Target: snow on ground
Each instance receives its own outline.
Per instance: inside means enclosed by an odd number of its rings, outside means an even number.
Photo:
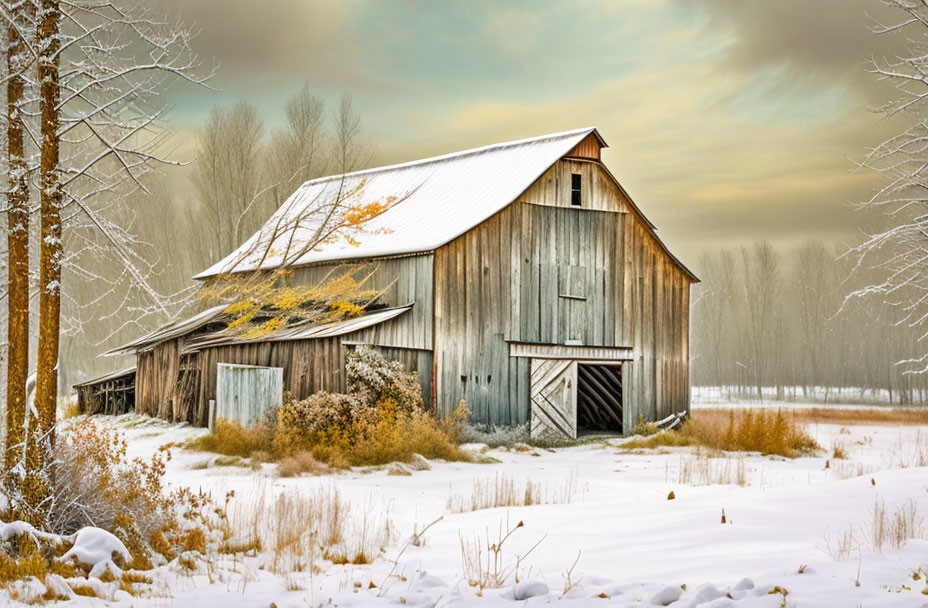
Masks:
[[[928,468],[915,466],[928,450],[928,427],[854,426],[845,428],[822,424],[809,429],[829,454],[792,460],[754,455],[714,458],[680,449],[630,454],[617,449],[615,440],[554,450],[487,451],[499,464],[432,463],[432,469],[407,476],[389,476],[385,470],[357,470],[331,476],[279,479],[270,464],[257,471],[240,467],[202,466],[212,455],[177,449],[166,473],[172,483],[207,489],[219,498],[232,489],[243,506],[259,492],[309,492],[334,488],[373,522],[389,517],[399,534],[384,555],[369,565],[323,565],[322,571],[281,576],[268,572],[268,555],[244,559],[195,575],[177,574],[152,598],[136,598],[117,605],[150,606],[210,606],[299,607],[324,605],[359,606],[382,604],[457,606],[476,604],[494,606],[557,604],[637,606],[657,605],[719,607],[928,607],[924,570],[915,581],[912,574],[928,566],[928,541],[921,518],[928,515]],[[499,475],[540,484],[551,504],[450,513],[448,496],[469,497],[476,481],[491,482]],[[484,591],[481,598],[465,581],[461,547],[485,546],[520,521],[525,523],[504,542],[501,560],[504,569],[518,565],[519,582]],[[899,507],[918,509],[921,539],[909,540],[899,550],[886,545],[881,553],[872,547],[874,505],[882,502],[891,518]],[[144,457],[166,442],[181,442],[204,431],[129,416],[116,422],[128,432],[132,452]],[[439,517],[416,547],[404,540]],[[847,451],[848,460],[827,459],[836,442]],[[78,598],[68,605],[103,605],[101,600]],[[842,550],[841,537],[852,539]]]

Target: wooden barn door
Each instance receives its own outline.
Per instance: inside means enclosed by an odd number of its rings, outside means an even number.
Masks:
[[[577,362],[572,360],[531,358],[531,426],[530,435],[532,439],[575,439],[577,435]]]

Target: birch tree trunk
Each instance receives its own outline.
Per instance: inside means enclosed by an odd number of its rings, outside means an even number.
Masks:
[[[7,84],[8,164],[7,222],[8,238],[8,349],[5,469],[10,483],[12,470],[20,461],[25,438],[24,425],[27,410],[26,397],[26,383],[28,374],[29,338],[29,212],[28,169],[26,161],[21,107],[25,84],[23,75],[24,65],[27,61],[25,41],[21,35],[29,29],[31,19],[11,20],[8,26],[7,70],[9,75]],[[8,0],[7,6],[11,15],[29,14],[32,4],[21,0]]]

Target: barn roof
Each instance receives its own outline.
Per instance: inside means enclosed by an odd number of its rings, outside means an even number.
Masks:
[[[296,266],[327,261],[419,253],[434,250],[480,224],[510,204],[551,166],[591,133],[605,146],[595,127],[581,129],[483,147],[412,162],[312,180],[305,183],[274,213],[262,229],[231,254],[194,278],[203,279],[223,273],[276,268],[281,264],[283,249],[293,240],[308,239],[314,227],[302,225],[272,236],[275,226],[294,225],[308,207],[331,201],[358,188],[349,204],[364,205],[395,197],[401,200],[363,225],[365,231],[354,244],[342,239],[321,246],[287,263]]]

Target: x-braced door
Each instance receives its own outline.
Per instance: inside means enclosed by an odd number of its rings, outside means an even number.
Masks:
[[[576,395],[577,377],[577,363],[571,360],[531,358],[531,427],[530,434],[532,439],[575,439],[577,435],[577,399]]]

